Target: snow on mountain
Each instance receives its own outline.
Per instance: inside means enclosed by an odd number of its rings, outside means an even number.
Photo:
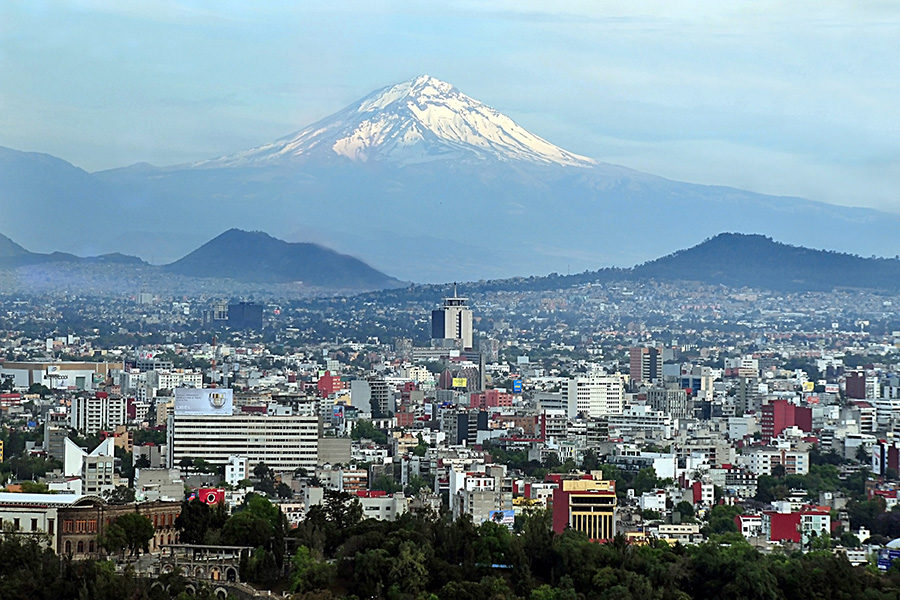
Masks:
[[[529,132],[498,111],[462,93],[450,84],[425,74],[414,79],[381,89],[339,112],[274,142],[236,154],[198,163],[194,167],[248,166],[274,164],[289,160],[343,157],[358,162],[380,161],[405,164],[419,163],[442,159],[495,159],[505,161],[522,161],[580,167],[595,166],[595,161],[562,149]]]

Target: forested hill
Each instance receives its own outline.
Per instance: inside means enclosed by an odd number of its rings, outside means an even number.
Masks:
[[[723,233],[698,245],[640,265],[630,271],[629,278],[667,280],[687,280],[738,287],[749,287],[788,291],[820,291],[843,287],[895,290],[900,289],[900,260],[893,258],[865,258],[853,255],[786,245],[761,235]]]
[[[838,288],[862,288],[886,291],[900,291],[900,261],[896,258],[867,258],[831,251],[811,249],[783,244],[761,235],[732,233],[722,233],[697,245],[630,268],[608,268],[575,274],[522,277],[464,283],[460,288],[468,295],[501,291],[538,291],[559,290],[582,284],[652,280],[663,281],[686,281],[789,292],[810,291],[826,291]],[[401,296],[410,301],[433,301],[450,293],[453,284],[419,285],[374,293],[380,298],[387,296]]]

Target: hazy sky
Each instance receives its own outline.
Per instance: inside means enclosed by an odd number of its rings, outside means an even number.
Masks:
[[[553,2],[541,1],[273,2],[224,1],[203,3],[172,1],[54,2],[0,0],[0,145],[53,154],[91,171],[145,161],[163,165],[214,157],[271,141],[341,108],[377,88],[424,73],[449,81],[466,93],[498,109],[532,131],[571,151],[677,179],[900,211],[900,2],[763,1]]]

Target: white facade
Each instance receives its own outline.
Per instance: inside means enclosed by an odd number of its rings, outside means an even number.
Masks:
[[[247,458],[242,456],[237,456],[233,455],[228,457],[228,461],[225,466],[225,482],[232,486],[237,486],[242,480],[247,479],[248,474],[247,463]]]
[[[407,512],[408,506],[408,501],[403,493],[397,493],[392,495],[368,497],[364,496],[358,498],[362,508],[363,514],[363,518],[372,518],[377,520],[390,521],[394,521],[401,515]]]
[[[70,426],[84,434],[91,435],[104,430],[112,430],[116,427],[126,423],[127,411],[127,403],[125,398],[112,396],[102,398],[92,397],[85,398],[76,396],[72,400],[72,406],[70,416]]]
[[[642,510],[650,510],[662,513],[666,512],[666,501],[667,495],[665,490],[654,490],[649,492],[644,492],[639,499],[639,505]]]
[[[58,509],[74,505],[84,497],[80,494],[41,494],[0,492],[0,532],[8,528],[15,533],[22,534],[39,535],[38,539],[42,546],[48,546],[56,552],[59,531],[59,526],[57,514]]]
[[[741,455],[740,462],[751,470],[754,474],[771,476],[773,468],[777,465],[783,465],[787,474],[795,474],[804,475],[809,473],[809,463],[808,452],[770,448],[756,448],[745,454]]]
[[[254,414],[220,415],[180,414],[176,413],[170,418],[168,429],[170,456],[169,465],[177,466],[183,458],[203,459],[214,465],[226,465],[232,455],[246,456],[248,469],[262,462],[274,470],[292,470],[298,468],[315,469],[318,458],[319,421],[317,417],[293,415],[275,416]]]
[[[621,414],[614,414],[609,417],[609,427],[611,434],[614,430],[618,436],[637,436],[646,435],[655,439],[666,439],[671,437],[677,427],[677,421],[664,412],[652,410],[649,406],[641,405],[628,406]]]
[[[159,370],[149,371],[147,374],[147,384],[157,389],[173,389],[182,387],[201,388],[203,384],[202,378],[202,374],[198,372],[178,369],[169,371]]]
[[[566,390],[566,398],[567,412],[570,419],[582,414],[592,418],[609,415],[621,414],[624,408],[625,396],[625,386],[623,377],[619,374],[574,378],[569,380]]]

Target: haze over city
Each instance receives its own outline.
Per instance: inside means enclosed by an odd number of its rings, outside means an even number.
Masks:
[[[900,56],[900,5],[838,2],[424,2],[286,2],[92,1],[0,2],[0,598],[39,600],[360,600],[898,600],[900,594],[900,147],[896,56]]]

